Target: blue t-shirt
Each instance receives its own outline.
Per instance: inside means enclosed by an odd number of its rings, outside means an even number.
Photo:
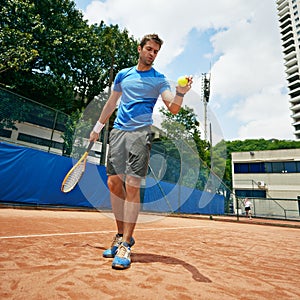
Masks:
[[[147,71],[138,71],[135,66],[121,70],[116,76],[114,83],[114,90],[118,92],[122,92],[120,103],[118,109],[117,116],[114,123],[114,128],[127,131],[132,131],[142,127],[151,125],[153,122],[152,116],[154,107],[160,94],[167,89],[171,89],[169,83],[164,75],[158,72],[153,68]]]

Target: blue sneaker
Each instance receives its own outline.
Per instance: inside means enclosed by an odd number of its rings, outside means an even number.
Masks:
[[[118,248],[122,242],[122,237],[117,234],[116,235],[113,240],[111,246],[112,247],[108,249],[103,252],[103,257],[108,258],[114,258],[117,252]],[[132,247],[135,243],[135,241],[133,237],[131,237],[129,246]]]
[[[124,242],[122,243],[121,243],[113,260],[112,264],[112,268],[115,269],[126,269],[130,267],[131,261],[130,257],[131,251],[130,245],[125,242]]]

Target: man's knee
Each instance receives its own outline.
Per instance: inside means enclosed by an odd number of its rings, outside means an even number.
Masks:
[[[123,189],[124,181],[123,183],[122,177],[121,177],[117,175],[111,175],[113,176],[108,176],[108,180],[107,181],[108,187],[111,192],[118,191],[121,189]]]
[[[139,191],[141,183],[141,178],[132,176],[127,176],[126,181],[126,191],[130,193],[130,192],[134,192],[132,193]]]

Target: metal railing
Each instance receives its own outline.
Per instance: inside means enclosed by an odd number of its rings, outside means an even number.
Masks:
[[[280,219],[296,220],[300,220],[300,200],[296,199],[289,199],[267,198],[255,198],[247,197],[252,203],[251,212],[252,210],[252,216],[261,217]],[[245,216],[244,198],[237,198],[236,205],[236,212],[237,216]]]

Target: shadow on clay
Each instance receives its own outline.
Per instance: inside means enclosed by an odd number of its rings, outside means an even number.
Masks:
[[[152,254],[134,253],[131,256],[133,264],[134,263],[153,263],[158,262],[166,264],[176,265],[180,265],[183,267],[192,274],[192,278],[196,281],[200,282],[204,282],[208,283],[212,282],[211,280],[200,273],[197,268],[186,262],[182,260],[173,257],[161,255]]]
[[[197,268],[186,262],[182,260],[173,257],[161,255],[154,254],[136,253],[132,253],[131,257],[133,263],[153,263],[158,262],[166,264],[175,265],[180,265],[192,274],[192,278],[196,281],[200,282],[211,283],[212,281],[207,277],[206,277],[199,272]],[[91,245],[93,244],[82,244],[79,246],[83,247],[88,246],[88,247],[92,247],[98,249],[105,250],[106,248],[97,244]],[[72,246],[69,244],[65,244],[65,246]]]

